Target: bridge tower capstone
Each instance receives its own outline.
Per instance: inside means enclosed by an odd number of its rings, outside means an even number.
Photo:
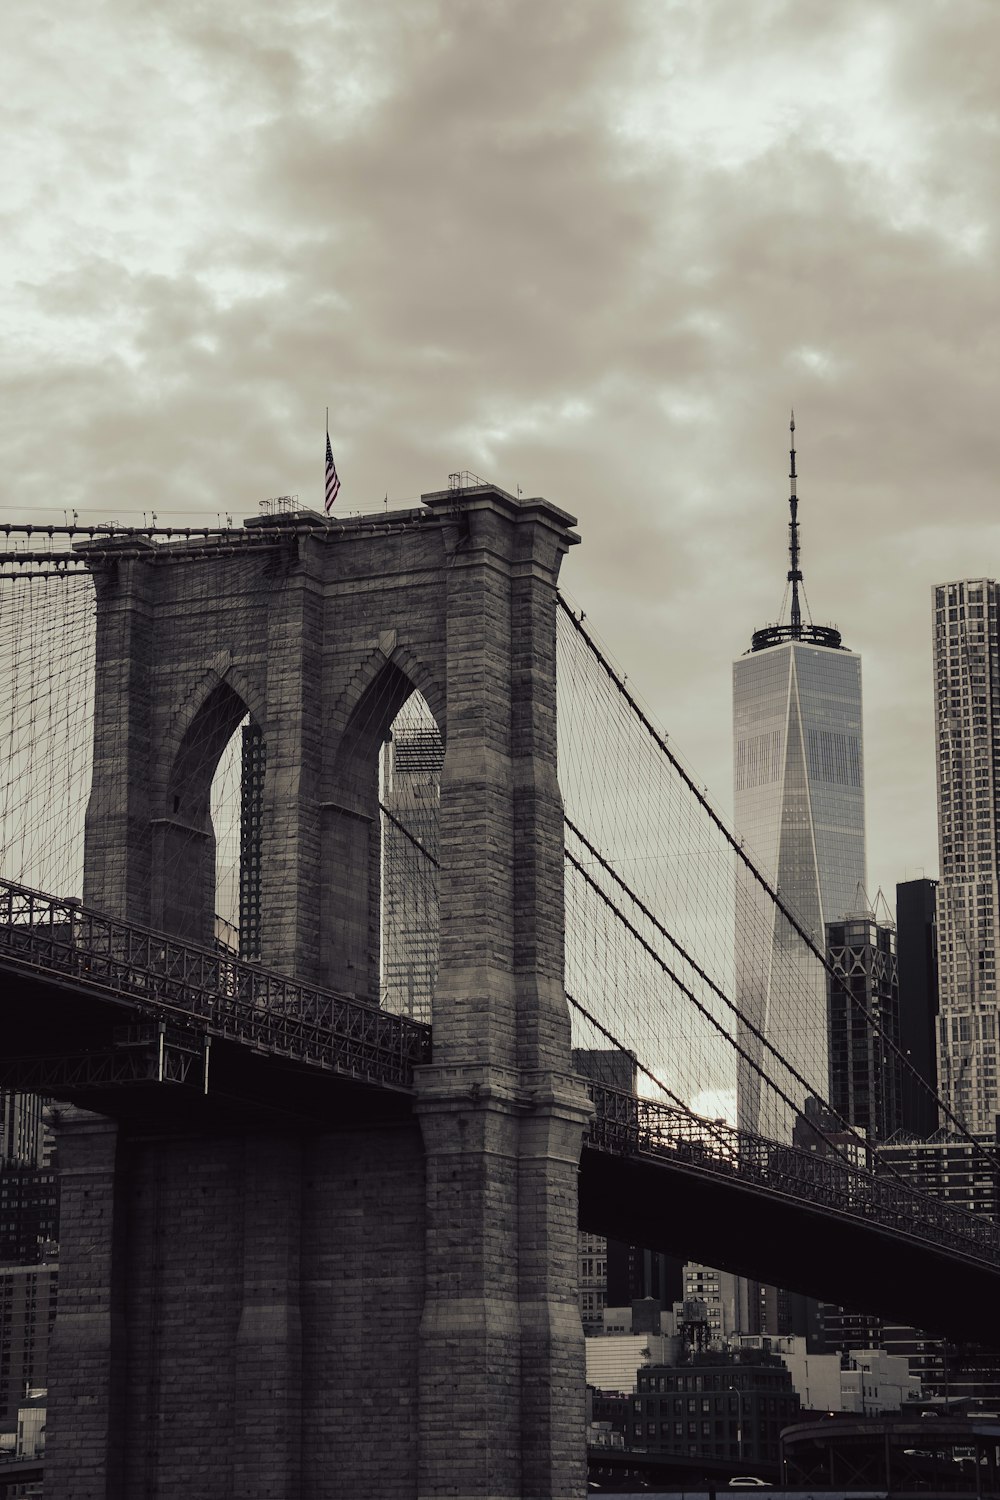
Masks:
[[[263,965],[377,1003],[380,854],[379,750],[402,703],[419,689],[445,739],[440,800],[440,952],[433,1006],[433,1061],[419,1069],[409,1110],[307,1126],[296,1117],[294,1080],[278,1065],[257,1117],[238,1126],[96,1116],[61,1110],[63,1231],[59,1309],[53,1339],[46,1493],[61,1500],[190,1493],[224,1497],[577,1500],[585,1491],[583,1340],[576,1298],[577,1170],[589,1101],[573,1070],[563,979],[562,807],[556,775],[555,584],[574,521],[544,500],[515,499],[489,485],[425,495],[422,510],[331,523],[308,512],[258,520],[224,543],[192,539],[189,548],[93,548],[98,632],[94,774],[86,828],[85,904],[206,945],[214,938],[215,856],[210,804],[211,779],[227,742],[248,714],[264,741],[259,942]]]

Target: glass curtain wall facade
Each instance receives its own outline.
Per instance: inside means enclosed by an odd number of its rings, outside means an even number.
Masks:
[[[787,638],[739,657],[733,667],[735,823],[751,853],[821,949],[825,946],[825,925],[856,910],[866,879],[860,656],[840,648]],[[805,1079],[816,1095],[828,1096],[827,994],[824,970],[818,960],[803,969],[800,941],[786,918],[768,912],[743,874],[738,892],[736,997],[741,1009]],[[778,1139],[790,1139],[794,1119],[788,1107],[762,1086],[753,1067],[741,1060],[736,1084],[739,1126]],[[774,1072],[755,1037],[743,1027],[740,1044],[767,1071]],[[757,934],[761,922],[769,925],[763,944]]]
[[[946,1103],[971,1132],[992,1132],[1000,1103],[997,1076],[998,1020],[997,971],[1000,924],[997,796],[1000,791],[1000,650],[998,646],[998,584],[983,578],[942,585],[934,589],[934,652],[940,879],[937,893],[939,992],[937,1052],[939,1088]]]

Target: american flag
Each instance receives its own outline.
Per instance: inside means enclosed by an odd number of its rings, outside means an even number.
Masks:
[[[330,512],[340,488],[340,483],[333,456],[329,434],[327,432],[326,443],[325,488],[325,509],[326,513]]]

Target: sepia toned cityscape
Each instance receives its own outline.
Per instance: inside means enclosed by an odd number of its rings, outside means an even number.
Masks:
[[[161,1493],[561,1495],[769,1488],[786,1493],[991,1493],[998,1480],[1000,1372],[996,993],[1000,648],[994,579],[937,584],[931,602],[941,875],[868,892],[861,662],[836,627],[810,621],[792,418],[784,604],[732,664],[734,825],[719,814],[556,585],[576,522],[558,507],[456,472],[417,509],[348,518],[271,501],[238,529],[9,524],[4,573],[4,867],[0,956],[7,1000],[3,1077],[2,1480],[12,1494],[134,1495],[150,1477]],[[384,1319],[392,1354],[371,1356]]]
[[[28,0],[0,20],[0,115],[8,145],[0,254],[0,1017],[0,1497],[57,1500],[534,1500],[769,1493],[800,1500],[1000,1499],[1000,539],[995,364],[999,13],[991,0],[750,0],[324,0],[63,8]]]

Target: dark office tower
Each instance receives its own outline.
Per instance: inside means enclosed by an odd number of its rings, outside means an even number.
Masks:
[[[627,1306],[640,1299],[655,1299],[666,1311],[682,1298],[684,1287],[684,1261],[676,1257],[608,1239],[606,1253],[607,1279],[607,1304],[616,1307]]]
[[[266,744],[259,726],[251,720],[243,728],[242,739],[240,849],[239,880],[239,955],[246,960],[257,960],[260,956],[261,924],[261,869],[264,784],[266,768]]]
[[[972,1132],[992,1132],[1000,1103],[998,1083],[998,1016],[997,957],[1000,946],[1000,809],[1000,649],[998,645],[998,584],[992,579],[980,578],[941,585],[934,589],[934,652],[940,865],[937,907],[940,1010],[938,1020],[938,1078],[942,1099]]]
[[[900,1048],[919,1077],[915,1077],[905,1068],[902,1073],[901,1122],[903,1130],[918,1137],[930,1136],[938,1127],[938,1112],[932,1096],[937,1092],[937,1075],[935,1037],[938,1011],[938,983],[936,905],[937,881],[921,878],[896,885],[896,931],[899,984]]]
[[[860,657],[843,648],[838,630],[802,621],[795,449],[791,449],[789,620],[753,631],[751,647],[733,666],[734,764],[734,822],[747,845],[822,950],[827,922],[839,920],[856,906],[858,886],[866,884]],[[804,969],[800,940],[785,920],[771,917],[748,876],[738,892],[736,997],[741,1010],[807,1081],[811,1092],[822,1097],[828,1085],[826,977],[819,959]],[[790,1110],[775,1097],[763,1094],[757,1071],[742,1062],[736,1083],[739,1126],[778,1139],[790,1139],[794,1122]],[[747,1027],[739,1038],[749,1056],[761,1059],[761,1044]],[[765,952],[755,936],[768,919],[774,926]]]
[[[894,929],[880,924],[869,914],[857,914],[827,925],[828,956],[834,973],[827,977],[830,1062],[829,1102],[839,1115],[873,1139],[883,1141],[901,1127],[901,1067],[899,1049],[899,997]]]
[[[572,1048],[572,1064],[575,1071],[594,1083],[633,1095],[637,1094],[638,1076],[636,1060],[632,1054],[613,1048]]]

